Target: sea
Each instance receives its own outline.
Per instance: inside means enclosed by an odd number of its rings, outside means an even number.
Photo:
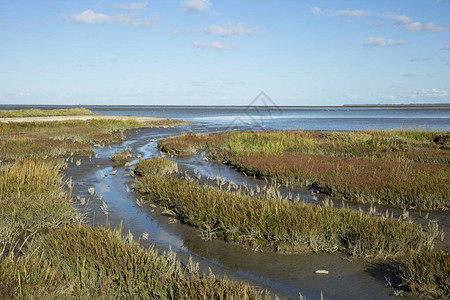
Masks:
[[[417,106],[288,106],[135,106],[131,105],[109,106],[82,106],[91,110],[95,113],[109,115],[158,117],[178,119],[195,123],[199,126],[220,128],[224,130],[297,130],[328,131],[335,130],[344,131],[367,130],[390,130],[403,129],[449,131],[450,127],[450,103],[441,105]],[[0,109],[24,109],[28,108],[49,109],[80,107],[80,106],[46,105],[0,105]]]

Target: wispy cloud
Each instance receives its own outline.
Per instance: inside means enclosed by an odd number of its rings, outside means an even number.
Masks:
[[[166,32],[172,35],[179,36],[185,34],[185,31],[181,29],[169,29],[171,30],[166,30]]]
[[[439,50],[450,50],[450,45],[446,45]]]
[[[363,46],[383,46],[381,47],[388,46],[408,45],[410,44],[410,41],[406,40],[394,40],[390,39],[386,40],[384,38],[380,37],[369,37],[363,44]]]
[[[416,57],[415,58],[411,58],[410,61],[414,62],[425,61],[429,61],[433,59],[426,57],[422,58]]]
[[[254,34],[258,32],[258,28],[245,28],[242,23],[235,23],[237,24],[230,23],[226,23],[228,24],[220,25],[210,25],[204,30],[208,34],[217,35],[223,37],[238,35],[249,35]]]
[[[392,19],[395,21],[393,25],[396,26],[398,26],[412,23],[413,21],[408,17],[404,15],[396,15],[392,13],[388,12],[387,12],[382,15],[386,18]]]
[[[93,24],[98,24],[113,23],[113,18],[106,14],[100,13],[96,13],[89,9],[81,13],[75,13],[71,15],[71,20],[78,23]]]
[[[406,30],[410,32],[439,32],[450,31],[450,29],[437,24],[431,23],[432,22],[426,23],[414,22],[406,25]]]
[[[0,28],[6,28],[7,27],[7,23],[3,22],[4,23],[0,23]]]
[[[207,10],[211,6],[211,2],[208,0],[187,0],[189,1],[184,1],[180,3],[186,13],[198,11],[199,12]]]
[[[196,41],[194,41],[192,45],[193,47],[198,48],[206,48],[208,47],[208,43]]]
[[[344,9],[346,10],[330,11],[329,13],[334,16],[353,17],[360,18],[368,16],[370,12],[368,10],[364,10],[360,9],[356,10]]]
[[[389,18],[394,20],[395,21],[393,25],[396,26],[400,26],[405,25],[408,32],[437,32],[450,31],[450,29],[434,23],[430,22],[427,23],[415,22],[410,18],[404,15],[396,15],[390,12],[387,12],[382,15],[386,18]]]
[[[415,77],[418,75],[415,73],[406,73],[402,75],[405,77]]]
[[[128,26],[145,27],[149,27],[160,20],[157,18],[138,18],[138,13],[134,12],[127,14],[123,14],[111,16],[106,14],[101,13],[97,13],[89,9],[81,13],[75,13],[71,15],[68,21],[85,24],[105,24],[112,23],[124,25]]]
[[[362,97],[352,94],[348,93],[347,93],[342,96],[345,98],[351,100],[357,100],[362,99]]]
[[[447,97],[448,95],[448,91],[446,90],[439,90],[435,88],[431,89],[423,89],[416,91],[410,92],[412,93],[408,96],[411,98],[438,98]]]
[[[205,43],[207,42],[194,41],[192,45],[193,47],[198,48],[206,48],[210,47],[217,50],[226,50],[234,48],[238,46],[238,44],[230,45],[225,43],[219,42]]]
[[[319,15],[323,14],[323,10],[321,8],[317,7],[311,7],[310,10],[311,13],[317,15]]]
[[[348,9],[332,11],[334,10],[328,10],[324,11],[322,8],[316,7],[311,7],[310,9],[310,13],[317,15],[321,15],[325,13],[328,15],[333,16],[339,16],[353,18],[360,18],[368,16],[371,12],[369,10],[359,9],[354,10]]]
[[[115,8],[127,10],[141,10],[146,8],[149,4],[149,2],[137,2],[135,3],[117,4],[114,5]]]
[[[212,42],[211,45],[211,47],[217,50],[225,50],[233,48],[231,47],[233,46],[220,42]]]

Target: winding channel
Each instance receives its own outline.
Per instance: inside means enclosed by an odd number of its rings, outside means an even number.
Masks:
[[[85,211],[87,223],[108,225],[115,227],[122,223],[124,234],[131,233],[135,239],[141,239],[141,245],[145,247],[153,246],[160,251],[165,251],[170,248],[176,252],[179,259],[185,264],[191,255],[193,260],[200,263],[200,271],[207,273],[211,271],[218,275],[241,281],[246,281],[281,297],[297,299],[300,293],[310,299],[320,299],[321,291],[326,299],[384,299],[395,298],[393,288],[389,286],[388,281],[394,285],[398,283],[395,277],[395,268],[391,262],[376,260],[372,261],[349,257],[341,253],[319,253],[296,255],[254,252],[239,245],[232,244],[219,240],[203,241],[196,229],[179,223],[172,223],[170,217],[163,214],[161,208],[148,206],[147,202],[139,207],[137,201],[141,198],[131,189],[134,179],[130,174],[132,167],[121,166],[115,167],[110,158],[113,153],[131,147],[134,156],[141,155],[143,159],[160,155],[157,146],[156,140],[191,131],[203,133],[222,131],[223,127],[195,125],[174,128],[155,128],[126,131],[126,141],[101,148],[95,148],[96,156],[91,158],[84,157],[69,159],[69,167],[66,171],[66,176],[72,179],[74,199],[79,198],[91,199],[87,205],[82,205],[80,201],[75,200],[75,204],[81,211]],[[219,175],[238,184],[246,184],[250,186],[263,185],[262,181],[247,177],[222,164],[203,160],[200,155],[174,159],[182,170],[192,174],[195,169],[205,178],[211,175]],[[424,212],[410,211],[410,219],[425,224],[431,219],[437,219],[441,229],[448,233],[450,226],[450,217],[444,212],[430,212],[427,220]],[[307,188],[282,188],[282,192],[298,194],[307,202],[320,204],[322,200],[320,193],[315,200]],[[387,209],[397,217],[403,214],[402,210],[384,206],[378,208],[382,213]],[[437,248],[449,250],[448,238],[442,242],[438,241]],[[314,274],[317,269],[329,269],[329,275]],[[347,203],[345,204],[368,211],[369,207],[357,204]],[[97,197],[89,196],[88,187],[94,187]],[[108,215],[104,213],[105,207],[102,201],[107,205]],[[337,200],[334,206],[339,206],[341,201]],[[81,158],[81,164],[75,164]],[[148,240],[143,238],[148,234]],[[116,170],[115,175],[110,174]]]

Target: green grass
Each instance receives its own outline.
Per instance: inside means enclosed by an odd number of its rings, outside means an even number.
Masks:
[[[241,171],[259,178],[272,180],[286,184],[309,185],[316,186],[321,192],[356,202],[367,203],[389,204],[407,208],[430,209],[448,209],[450,205],[450,182],[442,179],[448,178],[450,157],[447,132],[436,132],[404,130],[398,131],[323,132],[289,131],[224,133],[206,135],[184,135],[160,141],[158,145],[161,150],[172,154],[187,155],[203,151],[210,152],[210,158],[227,162]]]
[[[207,276],[196,273],[190,275],[180,263],[173,252],[158,254],[155,250],[142,248],[135,242],[123,241],[120,229],[112,231],[103,227],[94,227],[73,225],[60,227],[42,238],[36,246],[34,251],[24,256],[19,257],[11,255],[0,262],[0,298],[5,299],[269,299],[268,295],[245,284],[219,278],[213,275]]]
[[[142,176],[147,174],[152,175],[163,175],[177,173],[178,171],[178,166],[176,162],[172,161],[162,158],[154,158],[152,159],[142,160],[138,162],[135,166],[135,172],[138,176]]]
[[[64,178],[61,173],[62,162],[55,160],[33,159],[26,159],[18,161],[0,165],[0,247],[10,248],[32,236],[46,232],[63,224],[79,221],[81,217],[76,211],[71,202],[70,191],[67,191]]]
[[[205,235],[214,236],[228,241],[281,251],[299,253],[308,250],[334,252],[340,250],[351,254],[365,257],[372,256],[391,257],[407,253],[431,249],[433,241],[437,233],[436,229],[425,232],[420,225],[389,218],[374,217],[351,209],[338,209],[285,201],[271,200],[257,196],[252,197],[236,193],[227,192],[211,186],[202,186],[195,182],[166,176],[146,175],[136,178],[134,187],[149,199],[174,211],[182,222],[201,229]]]
[[[0,189],[0,299],[268,299],[269,295],[246,284],[220,278],[213,275],[207,276],[192,272],[195,268],[184,267],[177,259],[174,251],[160,254],[151,249],[143,249],[130,238],[125,242],[121,237],[121,230],[112,230],[102,227],[90,227],[80,224],[83,216],[72,206],[71,183],[65,180],[62,171],[66,166],[63,160],[50,158],[65,155],[92,155],[91,143],[103,144],[123,140],[123,130],[153,126],[168,126],[183,125],[178,121],[172,120],[144,123],[133,120],[90,120],[43,123],[0,123],[0,161]]]
[[[437,253],[419,254],[412,255],[404,261],[400,267],[401,271],[400,277],[402,281],[402,286],[407,290],[417,293],[423,297],[438,299],[448,299],[450,292],[450,255],[446,252],[441,251]]]
[[[75,121],[36,122],[22,123],[0,123],[0,160],[7,161],[21,159],[27,157],[57,157],[71,155],[83,155],[87,156],[93,154],[91,144],[105,144],[122,141],[125,137],[123,133],[125,130],[149,127],[169,126],[183,124],[175,120],[165,120],[154,122],[143,123],[135,119],[124,120],[100,119],[95,120]]]
[[[93,115],[94,113],[88,109],[82,108],[73,108],[71,109],[59,109],[47,110],[35,109],[13,110],[0,110],[0,118],[14,118],[33,117],[37,117],[60,116],[70,116],[89,115]]]

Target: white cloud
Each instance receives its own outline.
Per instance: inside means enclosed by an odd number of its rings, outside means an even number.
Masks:
[[[393,25],[396,26],[406,25],[406,30],[409,32],[437,32],[450,31],[450,29],[437,24],[431,23],[433,22],[425,23],[417,22],[413,22],[413,20],[408,17],[404,15],[396,15],[389,12],[387,12],[382,15],[387,18],[394,19],[395,21]]]
[[[0,28],[6,28],[7,27],[7,23],[3,23],[5,22],[1,23],[0,24]]]
[[[138,2],[134,3],[120,4],[115,4],[114,7],[119,9],[132,10],[141,10],[146,8],[149,4],[149,2]]]
[[[427,57],[422,58],[416,57],[415,58],[411,58],[410,61],[414,62],[423,61],[428,61],[432,59]]]
[[[241,24],[243,23],[232,24],[234,23],[227,23],[229,24],[219,25],[210,25],[206,28],[205,32],[208,34],[218,35],[223,37],[237,35],[248,35],[255,34],[259,30],[255,28],[246,28]]]
[[[450,45],[446,45],[439,50],[450,50]]]
[[[206,10],[211,6],[211,2],[208,0],[187,0],[189,1],[185,1],[181,2],[182,7],[183,7],[185,12],[201,11],[205,11]]]
[[[72,14],[69,20],[77,23],[90,24],[100,24],[113,23],[130,26],[143,27],[149,27],[160,20],[157,18],[138,18],[138,13],[134,12],[128,14],[124,14],[112,16],[106,14],[100,13],[96,13],[93,11],[88,9],[81,13]]]
[[[192,45],[193,47],[198,48],[207,48],[208,46],[208,44],[203,42],[195,41],[194,41]]]
[[[330,14],[335,16],[354,17],[359,17],[359,18],[368,16],[369,15],[369,11],[360,9],[358,10],[354,10],[344,9],[346,10],[330,11]]]
[[[113,19],[108,15],[100,13],[96,13],[89,9],[81,13],[78,13],[72,14],[71,19],[75,22],[79,23],[92,24],[97,24],[112,23]]]
[[[396,15],[389,12],[385,13],[382,15],[387,18],[393,19],[395,20],[394,25],[394,26],[398,26],[412,23],[413,21],[408,17],[404,15]]]
[[[363,46],[389,46],[406,45],[410,44],[410,41],[406,40],[394,40],[390,39],[386,40],[384,38],[380,37],[369,37],[363,44]]]
[[[311,13],[317,15],[319,15],[323,14],[323,10],[321,8],[317,7],[311,7],[310,10]]]
[[[422,89],[417,91],[413,91],[409,96],[411,98],[439,98],[446,97],[448,96],[448,92],[445,90],[439,90],[435,88],[431,89]]]
[[[426,23],[414,22],[406,25],[406,30],[410,32],[437,32],[450,31],[450,29],[437,24],[431,23],[432,22]]]
[[[405,77],[415,77],[418,75],[414,73],[406,73],[402,75]]]
[[[211,47],[217,50],[225,50],[230,49],[233,47],[229,45],[221,42],[212,42],[211,45]]]

